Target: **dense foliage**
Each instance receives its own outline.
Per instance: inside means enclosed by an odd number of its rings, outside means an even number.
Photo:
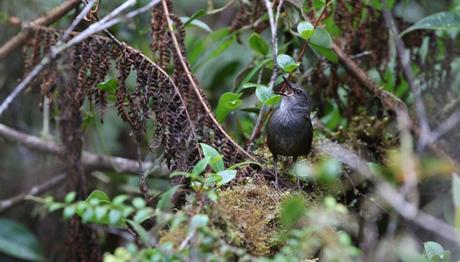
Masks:
[[[22,8],[14,1],[0,2],[1,43],[6,42],[20,31],[25,37],[13,47],[0,46],[0,183],[0,260],[63,261],[360,261],[450,261],[459,259],[460,193],[459,102],[460,88],[460,1],[359,0],[355,1],[320,0],[136,1],[22,1]],[[268,116],[283,98],[278,92],[284,86],[283,77],[301,86],[311,97],[314,135],[312,152],[294,162],[286,156],[275,171],[271,154],[265,143],[264,127]],[[72,6],[53,24],[41,22],[25,23],[60,4]],[[114,15],[113,10],[131,2],[131,9]],[[24,83],[27,90],[17,98],[11,95]],[[274,185],[275,172],[280,173],[280,184]],[[121,18],[106,30],[103,24]]]

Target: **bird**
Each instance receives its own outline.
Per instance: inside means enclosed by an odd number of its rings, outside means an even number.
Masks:
[[[310,118],[311,106],[311,101],[309,96],[302,88],[283,77],[285,89],[275,93],[282,95],[281,102],[273,111],[268,120],[266,131],[267,144],[269,149],[273,156],[273,165],[275,176],[275,186],[278,187],[278,178],[277,165],[278,155],[289,156],[293,156],[294,163],[300,155],[308,155],[311,149],[313,134],[313,126]]]

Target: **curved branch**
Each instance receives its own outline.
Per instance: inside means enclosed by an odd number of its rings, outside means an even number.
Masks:
[[[246,151],[230,137],[227,133],[218,122],[214,116],[211,110],[207,105],[200,93],[197,85],[195,82],[182,54],[179,43],[174,32],[172,23],[170,19],[166,19],[167,21],[169,31],[170,31],[176,53],[181,63],[185,73],[191,84],[192,88],[206,112],[211,119],[211,120],[222,133],[225,137],[227,139],[242,153],[247,157],[253,161],[258,162],[253,156]],[[170,13],[167,4],[166,0],[162,0],[163,11],[165,12],[166,17],[170,17]]]

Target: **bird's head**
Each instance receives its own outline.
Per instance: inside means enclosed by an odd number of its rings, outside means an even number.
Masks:
[[[309,115],[311,108],[311,103],[309,95],[300,87],[289,81],[283,77],[284,83],[282,89],[274,93],[280,94],[282,97],[280,108],[281,110],[285,109],[286,110],[299,110],[306,111]]]

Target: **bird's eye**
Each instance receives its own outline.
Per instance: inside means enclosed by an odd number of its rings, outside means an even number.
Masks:
[[[300,94],[302,93],[302,90],[298,89],[295,89],[295,93]]]

